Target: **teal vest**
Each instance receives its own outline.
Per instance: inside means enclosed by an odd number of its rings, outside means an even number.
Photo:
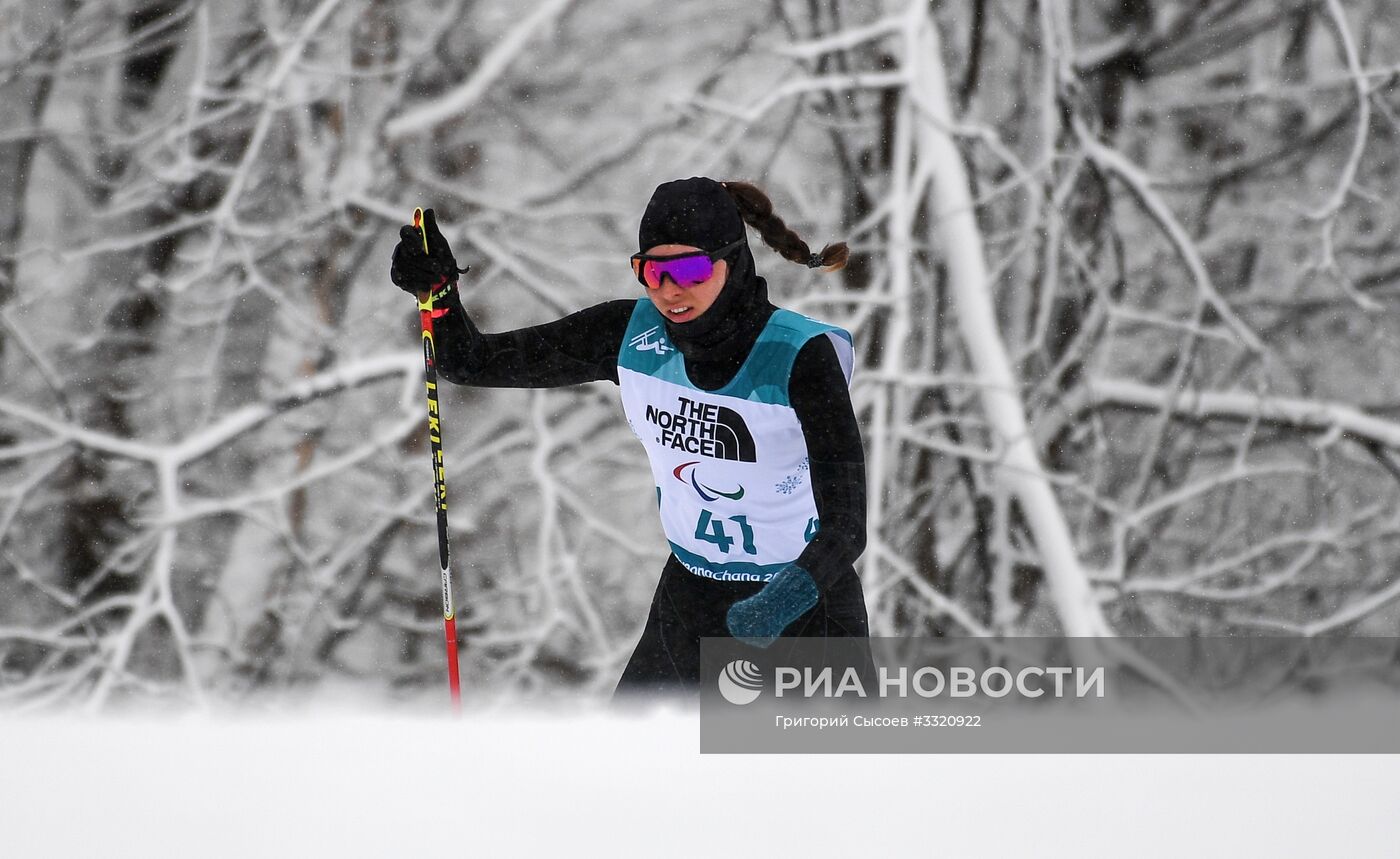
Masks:
[[[846,331],[787,310],[774,311],[733,380],[716,391],[703,391],[689,382],[682,353],[667,339],[664,318],[647,298],[638,299],[618,357],[619,386],[628,423],[647,451],[656,485],[662,526],[674,554],[691,573],[716,580],[764,581],[797,558],[819,528],[803,430],[789,401],[788,384],[798,351],[813,337],[826,336],[831,340],[849,385],[853,362],[852,338]]]

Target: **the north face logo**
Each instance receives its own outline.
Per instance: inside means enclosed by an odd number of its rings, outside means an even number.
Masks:
[[[740,414],[729,408],[679,397],[677,410],[673,412],[649,404],[646,408],[645,419],[660,429],[657,442],[668,448],[718,459],[756,463],[756,450],[753,437]]]

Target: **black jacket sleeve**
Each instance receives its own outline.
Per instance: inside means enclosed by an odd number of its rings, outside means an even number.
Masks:
[[[825,592],[844,574],[854,574],[853,565],[866,546],[866,492],[864,451],[848,388],[833,345],[825,335],[812,338],[798,354],[789,383],[789,400],[800,421],[809,454],[810,473],[820,529],[795,562],[811,574],[821,592]]]
[[[440,376],[459,385],[535,388],[571,385],[607,379],[617,384],[617,356],[636,301],[616,300],[596,305],[549,323],[496,334],[480,333],[454,294],[447,304],[449,311],[435,322],[435,338]]]

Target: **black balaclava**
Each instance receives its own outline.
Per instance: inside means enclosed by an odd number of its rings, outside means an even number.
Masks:
[[[726,282],[709,309],[697,319],[683,323],[665,322],[668,335],[686,358],[688,367],[715,382],[715,371],[730,370],[717,384],[705,384],[692,373],[692,382],[711,389],[719,387],[736,371],[774,308],[768,301],[766,281],[757,275],[748,242],[723,257],[729,267]],[[719,183],[703,176],[664,183],[656,188],[643,215],[639,231],[639,253],[661,244],[682,244],[713,251],[747,236],[745,225],[733,199]]]

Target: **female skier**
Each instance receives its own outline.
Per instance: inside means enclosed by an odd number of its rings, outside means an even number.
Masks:
[[[747,243],[746,223],[785,259],[830,271],[841,268],[849,255],[845,244],[829,245],[817,255],[773,213],[769,199],[754,185],[695,177],[658,186],[643,215],[632,268],[645,297],[604,302],[550,323],[497,334],[482,334],[465,311],[455,288],[459,268],[430,208],[425,214],[422,236],[413,226],[402,227],[390,270],[394,284],[413,294],[432,289],[439,315],[435,327],[439,376],[460,384],[494,387],[550,387],[607,379],[619,386],[628,423],[646,448],[654,476],[662,524],[672,552],[663,568],[643,633],[619,681],[617,692],[689,690],[699,685],[701,637],[731,636],[762,648],[783,637],[864,637],[869,635],[863,593],[853,566],[865,543],[865,483],[863,450],[848,391],[853,358],[849,333],[772,305]]]

